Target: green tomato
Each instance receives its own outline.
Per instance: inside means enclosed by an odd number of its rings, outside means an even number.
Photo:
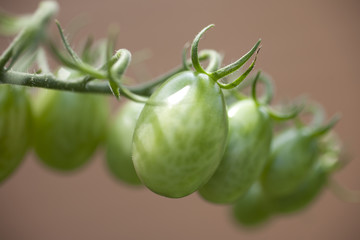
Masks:
[[[289,194],[271,200],[272,206],[276,212],[281,213],[291,213],[296,212],[303,209],[309,205],[321,192],[324,188],[327,182],[327,174],[320,168],[317,166],[311,170],[301,184],[294,190]]]
[[[258,226],[266,222],[270,218],[272,214],[270,204],[267,198],[262,189],[260,182],[255,182],[245,194],[240,198],[236,201],[232,208],[233,218],[234,216],[235,220],[244,226],[251,227]]]
[[[136,173],[132,160],[132,140],[136,123],[137,120],[144,105],[132,101],[128,101],[124,106],[122,106],[113,123],[112,127],[109,128],[107,139],[107,150],[106,154],[107,164],[110,171],[116,178],[121,180],[129,184],[133,185],[137,185],[142,184]]]
[[[33,119],[31,107],[25,88],[6,85],[1,85],[0,88],[0,183],[7,179],[12,174],[22,161],[30,145],[32,136],[32,130]]]
[[[289,194],[271,199],[272,205],[275,212],[282,213],[291,213],[299,211],[305,208],[311,204],[320,194],[325,187],[328,181],[330,175],[340,167],[339,157],[340,153],[339,142],[335,134],[329,134],[319,139],[319,156],[316,160],[316,162],[311,170],[307,174],[299,186],[290,193]]]
[[[267,112],[262,107],[257,105],[253,99],[245,99],[234,104],[228,109],[229,127],[228,141],[224,156],[220,164],[215,173],[211,178],[199,191],[202,197],[209,201],[216,203],[232,203],[244,194],[250,187],[254,181],[258,179],[263,170],[264,166],[269,154],[272,136],[272,121]]]
[[[150,190],[163,196],[175,198],[183,197],[192,193],[207,182],[218,166],[224,151],[228,129],[226,109],[223,94],[216,82],[207,75],[186,71],[178,74],[169,79],[154,92],[141,113],[136,125],[133,142],[133,160],[136,171],[140,179]]]
[[[305,128],[298,129],[296,128],[291,128],[281,133],[274,138],[269,161],[262,176],[262,182],[264,189],[269,196],[284,196],[291,193],[295,188],[299,186],[313,166],[318,156],[319,150],[317,139],[308,134]]]
[[[108,105],[105,97],[88,94],[83,94],[50,90],[42,90],[35,104],[36,116],[36,133],[34,145],[36,153],[41,161],[46,165],[54,169],[64,171],[68,171],[76,169],[88,162],[99,144],[104,140],[106,129],[108,114]]]

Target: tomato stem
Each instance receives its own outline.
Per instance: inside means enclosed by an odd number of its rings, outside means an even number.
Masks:
[[[25,73],[11,70],[6,71],[0,72],[0,84],[9,84],[52,89],[70,91],[75,92],[107,94],[112,94],[112,92],[107,81],[100,81],[90,75],[79,79],[72,79],[68,81],[61,80],[49,72],[47,72],[40,74]],[[123,92],[127,89],[133,93],[144,96],[150,96],[154,88],[165,81],[170,77],[176,74],[186,70],[182,65],[177,67],[151,81],[134,86],[122,86],[119,93],[125,96],[128,95]],[[199,53],[200,62],[209,59],[211,63],[212,59],[217,57],[214,50],[204,50]],[[107,69],[108,64],[111,64],[117,60],[118,56],[115,54],[109,61],[100,68],[104,70]],[[191,66],[191,60],[187,60],[188,65]],[[106,79],[105,75],[102,80]]]
[[[49,1],[40,3],[38,8],[36,12],[28,19],[28,23],[18,34],[12,42],[0,57],[0,71],[4,71],[7,63],[11,60],[8,66],[8,69],[12,67],[21,54],[29,50],[34,50],[40,42],[43,32],[46,28],[52,16],[56,15],[58,8],[58,4],[55,2]]]

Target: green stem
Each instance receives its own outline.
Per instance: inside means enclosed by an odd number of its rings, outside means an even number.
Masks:
[[[80,79],[65,81],[57,78],[51,74],[33,74],[14,71],[7,71],[5,72],[0,72],[0,84],[10,84],[23,86],[44,88],[77,92],[84,92],[106,94],[113,94],[107,81],[93,81],[97,79],[92,76],[87,76]],[[183,65],[177,67],[151,81],[135,86],[122,86],[120,89],[120,94],[128,97],[129,90],[131,93],[144,96],[150,96],[152,93],[155,87],[162,83],[172,76],[186,70]],[[216,66],[215,62],[217,62],[219,58],[219,54],[212,50],[204,50],[199,52],[199,60],[202,61],[210,59],[209,65]],[[98,70],[102,71],[105,70],[116,62],[119,56],[115,54],[111,59]],[[192,66],[191,60],[187,60],[187,65]],[[140,96],[136,100],[143,100]],[[106,79],[106,76],[101,76],[102,79]]]
[[[21,35],[18,35],[12,42],[8,47],[2,54],[0,57],[0,71],[3,71],[5,67],[5,66],[12,56],[12,53],[14,48],[17,44],[21,38]]]
[[[5,72],[0,72],[0,84],[7,84],[24,86],[68,91],[77,92],[85,92],[92,93],[107,94],[111,95],[113,94],[109,86],[108,81],[98,81],[84,82],[83,79],[71,80],[64,81],[57,78],[51,74],[33,74],[14,71],[9,70]],[[120,94],[127,96],[127,93],[123,91],[125,88],[135,94],[145,96],[150,96],[154,87],[169,78],[164,75],[157,79],[152,82],[138,85],[136,86],[129,86],[120,88]],[[175,72],[180,72],[184,69],[176,69],[166,74],[170,76],[175,75]]]
[[[4,71],[5,67],[9,60],[13,57],[11,65],[13,64],[20,55],[28,48],[33,47],[30,45],[35,45],[39,43],[39,37],[46,27],[50,19],[57,11],[58,7],[57,3],[52,1],[46,2],[41,2],[37,10],[31,18],[28,23],[19,33],[8,47],[3,53],[0,57],[0,71]]]
[[[85,92],[96,93],[111,94],[111,91],[106,81],[97,83],[93,82],[86,84],[81,80],[71,81],[66,81],[58,79],[51,74],[32,74],[13,71],[9,70],[10,71],[2,72],[0,74],[0,84],[8,84],[26,86],[31,87],[46,88],[50,89],[70,91],[77,92]]]
[[[50,89],[77,92],[97,93],[102,94],[107,94],[112,95],[112,92],[107,81],[93,81],[88,83],[84,83],[82,79],[78,80],[70,81],[66,81],[58,79],[51,74],[32,74],[13,71],[8,71],[4,72],[0,72],[0,84],[8,84],[24,86]],[[137,94],[142,95],[148,91],[141,86],[136,86],[132,87],[127,87],[127,89],[133,93]],[[120,89],[120,93],[126,95],[123,91]]]

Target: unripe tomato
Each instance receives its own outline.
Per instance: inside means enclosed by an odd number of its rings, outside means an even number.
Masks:
[[[327,180],[327,174],[317,165],[315,168],[311,170],[300,185],[290,193],[286,195],[279,197],[275,198],[271,200],[274,211],[281,213],[290,213],[298,211],[303,209],[309,205],[320,193],[324,188],[326,184]]]
[[[335,135],[331,134],[325,136],[319,140],[319,151],[320,153],[314,165],[306,175],[299,186],[292,190],[289,194],[271,199],[271,201],[274,211],[281,213],[292,213],[303,209],[311,204],[319,195],[325,187],[331,174],[340,167],[339,157],[340,153],[339,142]]]
[[[48,166],[61,171],[67,171],[76,169],[88,162],[99,144],[103,141],[106,133],[106,129],[108,114],[108,105],[105,97],[88,94],[83,94],[50,90],[42,90],[37,100],[36,105],[36,133],[34,146],[39,159]]]
[[[153,93],[140,115],[135,128],[133,143],[133,160],[136,171],[140,179],[150,190],[161,195],[174,198],[183,197],[192,193],[207,182],[218,166],[224,151],[228,127],[226,111],[223,94],[216,82],[207,75],[188,71],[184,71],[170,78]]]
[[[273,141],[269,163],[265,168],[262,178],[262,182],[264,189],[269,196],[283,196],[289,194],[300,184],[311,169],[319,153],[318,142],[316,138],[311,137],[306,130],[306,128],[296,129],[298,128],[291,128],[279,134]]]
[[[137,185],[142,184],[136,173],[132,160],[132,141],[136,122],[144,105],[136,102],[128,101],[121,109],[117,115],[112,125],[109,129],[107,139],[107,150],[106,154],[107,164],[110,171],[115,177],[129,184],[133,185]]]
[[[214,175],[210,179],[199,191],[202,197],[209,201],[217,203],[231,203],[238,199],[241,195],[245,194],[254,181],[259,178],[269,154],[272,135],[272,121],[265,109],[261,106],[258,106],[253,99],[245,99],[234,104],[228,109],[229,125],[229,129],[227,146],[222,160]]]
[[[24,88],[6,85],[0,85],[0,183],[7,179],[19,165],[23,159],[25,154],[26,153],[31,142],[33,118],[31,108],[27,94]]]
[[[236,201],[232,208],[232,212],[235,219],[241,224],[245,226],[256,226],[266,222],[270,217],[272,213],[269,203],[265,195],[259,182],[255,182],[246,193],[245,195],[244,195]]]

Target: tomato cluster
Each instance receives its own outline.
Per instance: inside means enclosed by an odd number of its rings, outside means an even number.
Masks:
[[[269,105],[272,96],[270,80],[263,74],[258,73],[253,79],[251,97],[240,96],[233,92],[224,96],[223,89],[237,81],[227,84],[219,83],[217,76],[226,71],[226,67],[220,70],[216,68],[210,73],[203,69],[197,60],[197,43],[204,31],[195,38],[192,48],[192,64],[195,70],[184,71],[171,77],[156,89],[142,109],[129,111],[129,102],[117,119],[119,126],[128,126],[125,119],[137,119],[136,126],[132,125],[123,130],[125,136],[131,140],[130,128],[133,132],[132,147],[126,142],[128,155],[116,160],[112,154],[108,154],[108,161],[118,162],[117,173],[123,168],[130,174],[136,173],[136,184],[139,180],[150,190],[165,197],[178,198],[197,192],[206,200],[215,203],[229,205],[236,220],[246,226],[253,226],[262,223],[273,215],[298,211],[309,205],[325,186],[330,175],[339,168],[339,151],[334,150],[339,144],[334,136],[328,134],[336,122],[336,117],[328,124],[324,125],[318,121],[307,125],[302,123],[298,115],[302,108],[297,108],[287,113],[280,114],[274,111]],[[264,81],[267,87],[265,100],[257,99],[256,86],[259,79]],[[280,131],[273,128],[281,120],[287,120],[296,118],[296,124]],[[118,177],[131,184],[131,181],[125,179],[127,174],[123,173]],[[116,145],[109,145],[108,152],[115,151]],[[118,147],[123,150],[123,144],[119,137]],[[121,167],[124,163],[127,158],[127,167]],[[255,45],[252,54],[257,49]]]
[[[220,54],[213,55],[206,70],[201,66],[198,51],[198,44],[202,35],[213,25],[209,25],[196,36],[191,47],[191,63],[183,55],[183,69],[159,83],[146,101],[135,97],[117,81],[126,69],[130,56],[124,49],[112,63],[106,62],[111,90],[119,98],[121,90],[128,97],[141,103],[129,101],[123,105],[113,120],[109,122],[109,103],[105,97],[99,95],[50,90],[41,90],[30,101],[24,88],[0,85],[0,182],[4,181],[18,166],[31,144],[42,163],[53,169],[64,172],[74,171],[85,165],[94,154],[98,146],[105,145],[107,167],[115,178],[130,185],[144,185],[152,191],[165,197],[180,198],[196,192],[208,202],[230,205],[236,220],[245,226],[261,224],[272,215],[297,211],[307,206],[324,188],[329,177],[339,166],[336,137],[328,134],[335,123],[336,119],[325,125],[319,123],[303,124],[299,117],[301,106],[284,113],[276,112],[270,105],[272,94],[271,82],[265,74],[259,72],[251,77],[251,95],[247,96],[234,89],[247,77],[254,67],[259,49],[260,39],[244,57],[220,69]],[[67,62],[69,66],[102,77],[102,72],[93,71],[69,49],[77,64]],[[223,79],[240,68],[255,54],[254,60],[240,76],[229,83],[225,83]],[[296,118],[294,126],[287,126],[285,130],[274,130],[278,122]],[[258,98],[256,88],[259,81],[263,81],[266,85],[265,98]],[[64,81],[71,81],[72,76],[80,73],[63,67],[57,76],[65,72],[67,77]],[[214,53],[208,50],[207,54]]]

